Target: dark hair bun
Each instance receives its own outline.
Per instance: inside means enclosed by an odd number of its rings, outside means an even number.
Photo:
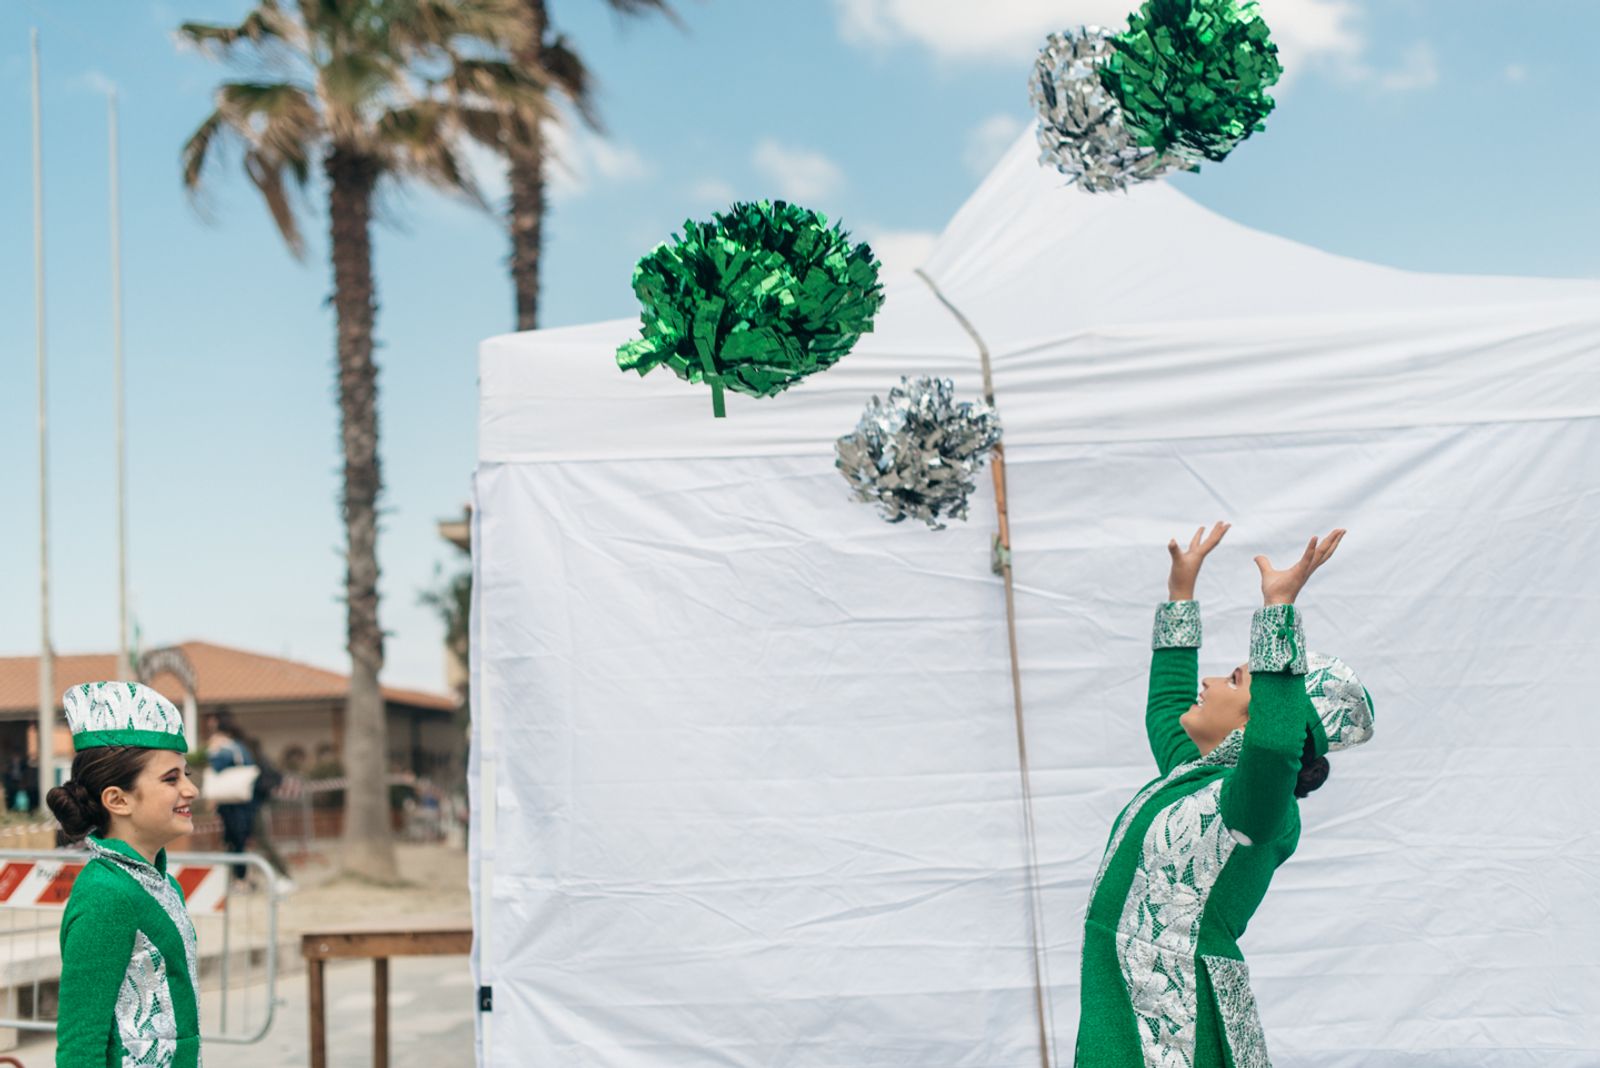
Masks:
[[[1326,756],[1316,755],[1314,740],[1308,732],[1303,751],[1301,768],[1294,791],[1295,798],[1304,798],[1322,786],[1328,778],[1330,766]]]
[[[1304,798],[1322,786],[1327,780],[1330,769],[1329,762],[1325,756],[1320,756],[1308,765],[1302,765],[1294,792],[1297,798]]]
[[[106,813],[96,798],[91,797],[82,782],[71,778],[63,785],[50,789],[46,796],[46,801],[69,840],[81,839],[92,831],[103,830]]]

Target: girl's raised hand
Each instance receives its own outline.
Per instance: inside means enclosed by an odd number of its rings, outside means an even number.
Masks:
[[[1322,539],[1312,537],[1301,558],[1285,570],[1274,569],[1266,556],[1260,555],[1254,558],[1261,573],[1263,599],[1266,605],[1292,604],[1312,574],[1334,554],[1347,530],[1339,527]]]
[[[1229,523],[1218,521],[1208,535],[1204,527],[1198,528],[1186,549],[1181,548],[1175,538],[1169,542],[1168,549],[1171,560],[1168,589],[1168,600],[1173,601],[1193,600],[1196,582],[1203,560],[1221,541],[1231,527]]]

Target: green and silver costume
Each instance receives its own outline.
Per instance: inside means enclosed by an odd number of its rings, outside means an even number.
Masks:
[[[75,879],[60,930],[63,967],[60,988],[56,1068],[123,1068],[134,1065],[167,1068],[200,1068],[196,935],[176,880],[166,873],[166,851],[159,852],[152,866],[125,842],[88,838],[92,858]]]
[[[1252,673],[1249,723],[1203,757],[1179,721],[1196,699],[1201,626],[1197,602],[1167,602],[1157,611],[1146,716],[1147,734],[1160,776],[1141,789],[1117,818],[1092,888],[1085,926],[1076,1064],[1084,1068],[1265,1068],[1270,1062],[1239,941],[1278,867],[1294,853],[1301,832],[1296,787],[1308,730],[1319,753],[1360,743],[1372,734],[1371,700],[1341,661],[1306,654],[1299,613],[1291,604],[1258,610],[1252,624],[1250,667]]]
[[[128,1068],[134,1066],[201,1068],[196,937],[178,882],[167,873],[166,850],[158,851],[153,865],[123,840],[88,836],[89,859],[74,880],[59,932],[62,961],[57,1032],[56,1068]],[[159,693],[134,682],[96,682],[72,688],[63,700],[77,751],[110,745],[187,751],[181,713]]]

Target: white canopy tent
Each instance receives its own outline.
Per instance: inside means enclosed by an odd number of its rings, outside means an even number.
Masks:
[[[1303,598],[1312,643],[1354,663],[1376,698],[1378,735],[1365,749],[1335,755],[1330,783],[1302,804],[1303,840],[1243,939],[1275,1064],[1293,1066],[1592,1065],[1600,1051],[1600,788],[1591,711],[1600,597],[1600,282],[1419,275],[1340,258],[1235,225],[1158,182],[1123,196],[1084,196],[1039,167],[1025,136],[957,213],[918,275],[891,276],[877,329],[836,367],[771,400],[728,395],[728,419],[711,419],[709,392],[659,372],[643,379],[617,371],[612,353],[638,326],[625,320],[493,338],[482,345],[480,449],[474,524],[473,855],[477,975],[494,990],[479,1056],[485,1066],[1016,1066],[1040,1066],[1021,798],[1002,586],[989,567],[995,503],[983,481],[969,520],[942,532],[879,520],[832,469],[832,441],[902,375],[948,375],[968,398],[981,392],[979,345],[930,288],[935,285],[986,345],[1005,429],[1022,679],[1031,760],[1051,1063],[1072,1063],[1081,913],[1113,816],[1154,770],[1141,731],[1150,611],[1164,593],[1166,538],[1222,517],[1237,525],[1202,577],[1211,670],[1239,662],[1257,592],[1254,553],[1291,554],[1311,533],[1348,525],[1346,547]]]

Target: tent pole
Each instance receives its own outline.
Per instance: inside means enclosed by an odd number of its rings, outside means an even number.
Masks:
[[[1020,663],[1003,444],[998,444],[992,449],[991,464],[999,529],[995,541],[994,570],[1003,579],[1015,727],[1021,783],[1025,846],[1025,871],[1029,905],[1037,1023],[1042,1068],[1049,1068],[1060,1059],[1055,1056],[1050,1012],[1047,1004],[1049,983],[1045,949],[1044,916],[1031,783],[1020,672]],[[946,297],[926,272],[919,268],[914,273],[926,283],[935,297],[946,307],[972,339],[980,354],[985,402],[994,407],[995,400],[990,357],[986,343],[963,313]]]

